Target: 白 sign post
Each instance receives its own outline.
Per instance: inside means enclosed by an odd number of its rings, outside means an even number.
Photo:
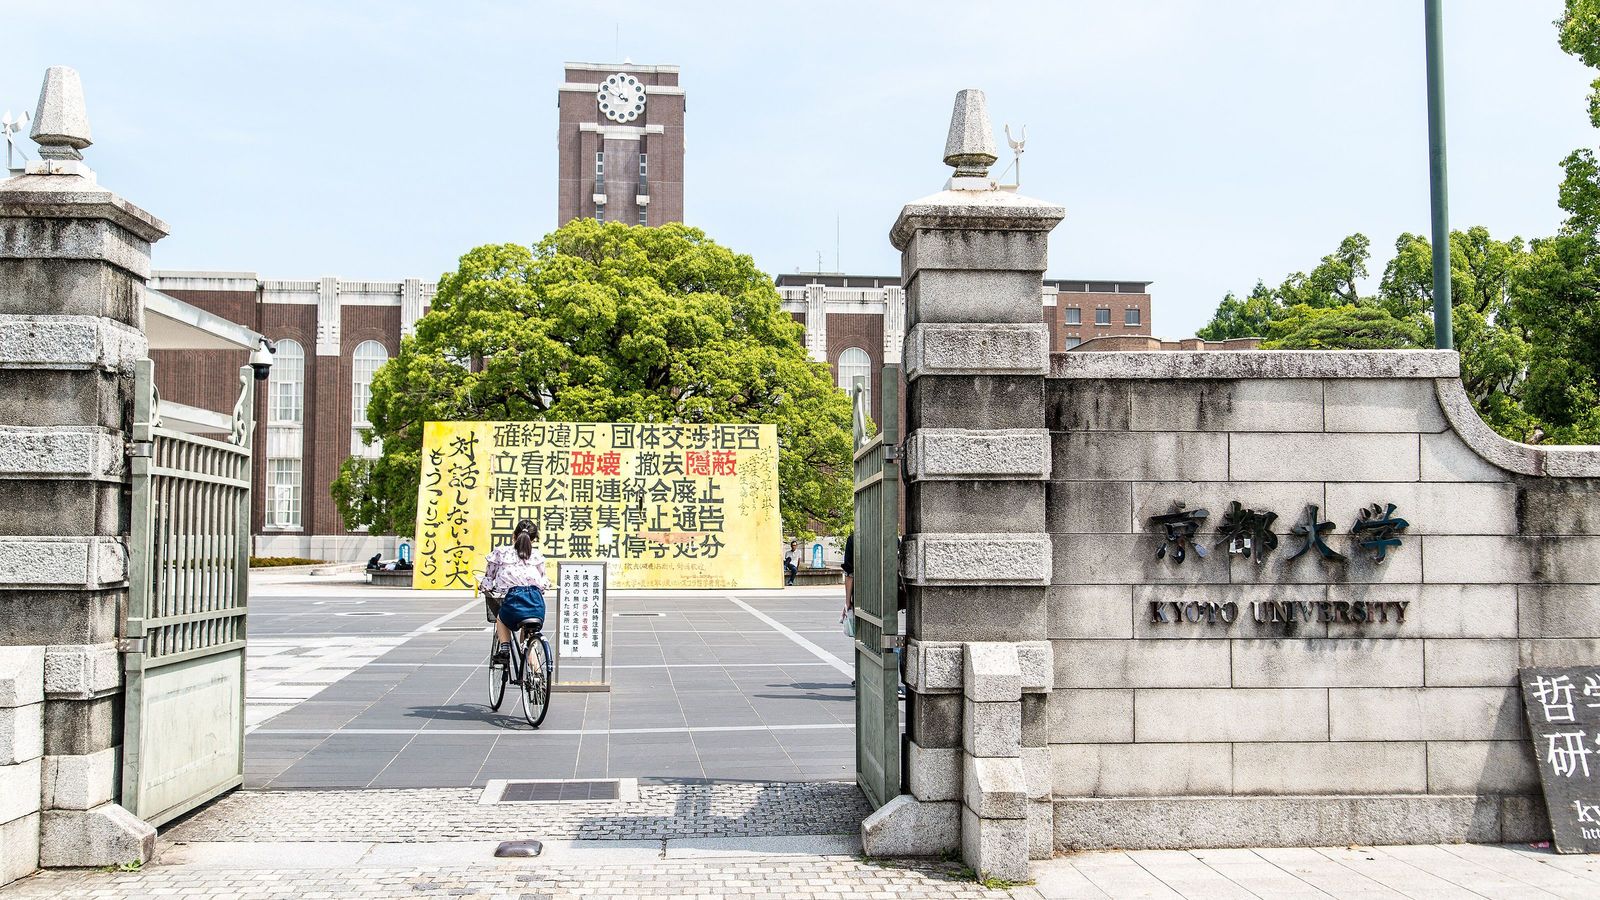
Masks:
[[[557,631],[554,690],[575,691],[609,691],[609,631],[606,620],[607,566],[605,561],[581,562],[560,562],[557,568]],[[598,679],[569,679],[571,668],[592,671],[598,666]],[[563,663],[570,660],[596,660],[591,665],[564,667]]]
[[[1520,668],[1519,675],[1532,743],[1552,831],[1554,847],[1561,853],[1600,853],[1600,666]]]

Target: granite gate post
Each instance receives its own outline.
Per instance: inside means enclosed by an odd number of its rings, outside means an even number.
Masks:
[[[134,362],[147,355],[142,323],[150,244],[167,234],[165,223],[98,185],[79,152],[92,142],[77,72],[54,66],[47,74],[32,132],[42,159],[29,163],[25,174],[0,183],[0,884],[27,874],[39,866],[105,865],[147,860],[154,847],[154,830],[118,805],[121,673],[118,639],[127,596],[127,535],[129,512],[125,455],[131,418]]]
[[[997,186],[986,174],[996,155],[982,92],[969,89],[958,94],[944,161],[957,169],[946,190],[905,206],[890,236],[902,254],[908,328],[904,356],[907,390],[907,500],[904,572],[908,588],[906,672],[908,740],[906,772],[910,793],[885,806],[863,829],[868,853],[960,851],[968,865],[985,877],[1025,880],[1029,858],[1050,856],[1051,810],[1044,699],[1051,686],[1050,645],[1042,639],[1052,552],[1044,518],[1051,441],[1043,425],[1049,337],[1038,310],[1049,232],[1064,218],[1064,209]]]

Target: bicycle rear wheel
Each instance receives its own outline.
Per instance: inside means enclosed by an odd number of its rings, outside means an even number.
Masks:
[[[497,661],[499,642],[497,636],[491,631],[491,650],[487,666],[488,678],[489,706],[491,710],[498,710],[502,703],[509,675],[510,660]]]
[[[521,682],[524,718],[531,727],[538,728],[547,716],[550,691],[550,661],[548,646],[540,635],[532,633],[519,642],[519,651],[524,662]]]

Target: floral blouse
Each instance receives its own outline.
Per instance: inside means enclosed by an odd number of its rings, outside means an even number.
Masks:
[[[527,560],[520,559],[513,545],[506,545],[495,549],[488,555],[486,571],[480,585],[483,590],[501,594],[514,587],[536,587],[542,592],[548,592],[550,586],[546,571],[546,560],[536,546]]]

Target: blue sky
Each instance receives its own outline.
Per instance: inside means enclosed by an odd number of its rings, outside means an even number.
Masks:
[[[1422,4],[1419,0],[1309,2],[800,2],[331,3],[5,2],[0,8],[0,109],[32,109],[45,66],[71,64],[83,74],[96,145],[86,152],[102,183],[167,220],[174,233],[155,248],[156,267],[245,270],[280,278],[390,279],[437,276],[474,244],[534,240],[554,226],[556,90],[565,60],[680,64],[688,98],[687,220],[775,272],[834,268],[835,219],[845,271],[895,273],[899,260],[885,236],[901,204],[939,189],[948,172],[939,159],[955,90],[983,87],[996,124],[1028,125],[1022,192],[1065,205],[1069,216],[1051,238],[1051,276],[1153,280],[1155,332],[1171,337],[1192,334],[1224,293],[1310,267],[1353,230],[1373,238],[1378,273],[1396,234],[1428,228]],[[1452,224],[1485,224],[1496,236],[1550,234],[1561,220],[1554,197],[1565,153],[1600,142],[1587,123],[1584,98],[1592,73],[1556,48],[1557,0],[1456,0],[1445,5]]]

